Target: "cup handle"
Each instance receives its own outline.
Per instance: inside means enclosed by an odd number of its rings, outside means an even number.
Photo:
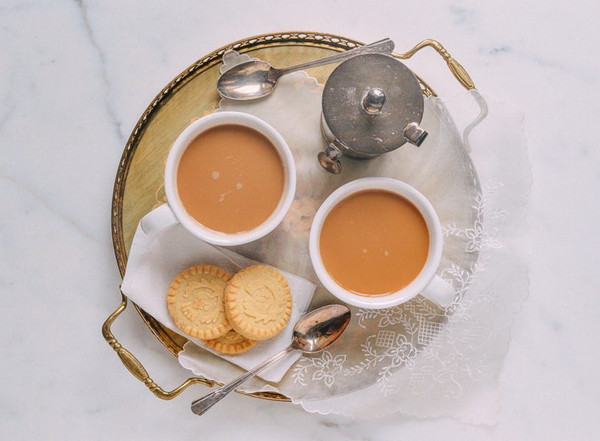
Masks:
[[[140,226],[145,235],[152,235],[166,228],[179,222],[169,205],[166,203],[156,208],[146,215],[140,220]]]
[[[436,303],[442,307],[445,308],[451,305],[455,297],[455,291],[452,285],[440,277],[435,275],[431,282],[424,288],[421,294],[428,299]]]

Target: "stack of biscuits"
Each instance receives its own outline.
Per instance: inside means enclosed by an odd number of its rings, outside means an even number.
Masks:
[[[167,301],[168,310],[176,326],[187,335],[201,339],[211,348],[221,353],[230,355],[243,353],[255,345],[257,341],[269,339],[281,332],[288,322],[291,314],[292,298],[288,284],[282,274],[273,268],[263,265],[254,265],[243,269],[234,275],[219,267],[212,265],[197,265],[180,272],[173,280],[168,290]]]

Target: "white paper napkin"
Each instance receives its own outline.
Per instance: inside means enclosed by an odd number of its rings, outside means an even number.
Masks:
[[[166,327],[186,337],[195,344],[247,371],[289,345],[291,341],[293,326],[305,311],[309,304],[316,287],[310,282],[296,275],[280,270],[287,280],[293,297],[292,313],[286,328],[274,338],[260,342],[244,354],[228,356],[219,354],[206,346],[201,340],[186,335],[176,327],[169,314],[166,299],[168,288],[173,278],[181,271],[191,266],[204,263],[216,265],[234,273],[247,266],[258,263],[229,250],[212,246],[193,236],[178,223],[167,205],[162,205],[142,218],[134,236],[121,289],[128,298]],[[260,377],[269,382],[278,382],[294,362],[300,357],[300,353],[290,353],[285,359],[261,373]],[[187,363],[184,367],[191,369],[198,375],[204,375],[202,362],[192,367]]]

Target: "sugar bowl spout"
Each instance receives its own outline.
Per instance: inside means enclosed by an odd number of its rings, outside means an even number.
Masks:
[[[418,147],[420,146],[428,135],[426,131],[420,127],[418,123],[414,122],[407,124],[403,132],[403,135],[406,141]]]

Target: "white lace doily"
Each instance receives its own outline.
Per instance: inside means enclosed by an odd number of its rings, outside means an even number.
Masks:
[[[318,284],[308,257],[308,231],[315,211],[329,193],[346,182],[363,176],[389,176],[408,182],[430,199],[442,222],[445,239],[443,259],[438,274],[453,284],[457,292],[456,301],[445,311],[419,296],[408,303],[386,310],[353,309],[353,320],[343,337],[327,350],[313,356],[305,356],[295,363],[279,384],[271,384],[254,381],[246,387],[247,391],[268,390],[281,392],[310,412],[337,413],[360,418],[376,417],[388,412],[399,412],[420,417],[451,416],[473,423],[494,423],[498,408],[496,384],[510,337],[512,319],[526,295],[528,286],[523,230],[524,210],[530,184],[529,170],[519,113],[499,102],[491,102],[489,115],[470,135],[471,156],[443,101],[434,97],[426,98],[423,125],[430,135],[420,148],[406,145],[395,151],[368,161],[344,159],[342,175],[333,176],[321,169],[315,156],[326,146],[320,132],[321,86],[303,72],[282,77],[275,93],[265,99],[251,102],[221,101],[220,109],[249,112],[272,124],[285,138],[293,151],[298,171],[297,198],[281,226],[261,241],[235,248],[239,253],[295,273]],[[485,105],[477,91],[454,98],[452,107],[463,108],[475,116],[478,110],[473,98]],[[321,287],[317,290],[311,308],[336,300]],[[225,381],[241,372],[234,366],[219,365],[221,374],[216,380]],[[180,357],[208,356],[187,345]],[[231,65],[246,57],[231,53],[225,63]]]

